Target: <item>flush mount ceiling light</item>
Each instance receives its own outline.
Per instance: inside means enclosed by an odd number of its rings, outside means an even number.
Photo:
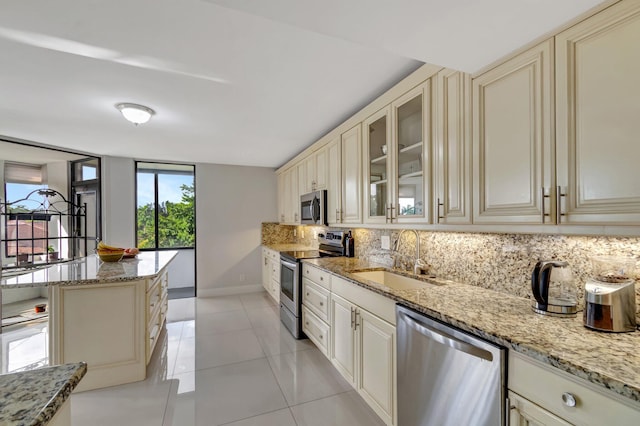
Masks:
[[[137,125],[146,123],[150,120],[151,116],[155,114],[155,111],[152,109],[142,105],[131,103],[120,103],[115,105],[115,106],[122,114],[125,119]]]

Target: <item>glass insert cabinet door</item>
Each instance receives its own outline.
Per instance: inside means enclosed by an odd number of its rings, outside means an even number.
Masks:
[[[393,156],[394,184],[394,199],[392,222],[412,221],[411,222],[429,220],[427,212],[429,195],[425,179],[428,174],[428,148],[430,144],[429,134],[427,130],[430,126],[430,112],[428,107],[430,98],[430,84],[428,82],[407,93],[407,94],[392,104],[394,149]]]
[[[366,216],[366,221],[370,223],[389,223],[391,218],[391,185],[389,185],[392,175],[390,167],[391,163],[389,160],[392,156],[390,119],[391,111],[389,106],[374,114],[364,121],[364,133],[363,137],[364,145],[365,182],[367,186],[365,206]]]

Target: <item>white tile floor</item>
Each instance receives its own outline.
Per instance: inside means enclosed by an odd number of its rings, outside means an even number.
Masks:
[[[246,295],[211,298],[170,300],[166,332],[155,352],[145,381],[131,384],[74,394],[72,400],[72,420],[74,425],[162,426],[229,425],[243,426],[334,425],[383,425],[381,421],[309,340],[296,341],[280,323],[277,307],[265,292]]]

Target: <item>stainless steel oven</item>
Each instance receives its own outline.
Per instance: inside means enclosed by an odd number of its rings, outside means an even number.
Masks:
[[[301,325],[301,318],[302,290],[301,286],[302,266],[301,261],[304,259],[310,259],[328,256],[343,256],[345,253],[344,245],[345,235],[345,231],[327,231],[326,235],[324,234],[318,234],[320,245],[318,250],[294,251],[289,251],[281,252],[280,263],[280,315],[281,321],[297,340],[305,337]]]

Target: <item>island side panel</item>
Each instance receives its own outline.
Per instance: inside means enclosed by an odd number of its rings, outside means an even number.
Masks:
[[[75,391],[83,391],[144,380],[146,376],[145,338],[146,334],[146,280],[130,281],[104,284],[82,285],[54,285],[49,288],[50,304],[50,332],[49,337],[50,361],[51,365],[82,361],[88,364],[87,374]]]

